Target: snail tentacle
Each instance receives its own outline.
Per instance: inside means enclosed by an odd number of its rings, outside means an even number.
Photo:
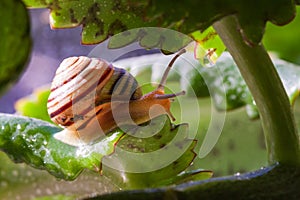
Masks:
[[[168,75],[173,65],[179,56],[185,53],[186,51],[185,49],[181,49],[173,58],[169,63],[165,71],[159,84],[157,88],[157,90],[162,90],[162,91],[164,90],[164,86],[165,86]]]

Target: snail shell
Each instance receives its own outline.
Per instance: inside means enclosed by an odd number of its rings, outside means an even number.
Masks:
[[[148,121],[152,118],[163,114],[168,114],[174,118],[170,112],[170,98],[183,94],[184,92],[173,94],[164,94],[164,86],[165,80],[162,80],[161,84],[156,90],[145,95],[143,95],[136,80],[130,73],[123,69],[114,67],[103,60],[96,58],[81,57],[71,57],[66,59],[62,62],[57,70],[51,86],[51,92],[47,102],[48,112],[52,121],[59,125],[64,127],[64,130],[55,134],[55,138],[68,144],[76,146],[92,142],[114,129],[120,125],[132,122],[136,124],[140,124]],[[161,105],[164,109],[159,108],[155,110],[149,116],[149,110],[154,105]],[[112,111],[114,108],[118,114],[118,120],[116,121]],[[168,71],[163,76],[166,78]],[[112,102],[116,102],[112,108]]]

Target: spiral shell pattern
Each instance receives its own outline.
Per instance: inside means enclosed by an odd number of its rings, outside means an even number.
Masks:
[[[81,57],[71,57],[66,59],[62,62],[57,70],[51,86],[51,93],[48,99],[48,112],[52,120],[56,123],[65,127],[69,127],[73,125],[75,121],[79,120],[82,123],[77,126],[84,126],[87,120],[89,120],[95,114],[97,115],[101,110],[101,105],[109,102],[113,100],[132,100],[139,99],[142,95],[142,93],[135,78],[129,73],[126,70],[114,67],[103,60],[95,58]],[[88,113],[93,113],[90,117]]]

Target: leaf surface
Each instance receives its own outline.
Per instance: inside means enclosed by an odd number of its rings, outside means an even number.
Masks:
[[[121,188],[139,188],[154,185],[169,184],[173,182],[163,182],[162,180],[174,178],[176,181],[185,180],[194,180],[211,177],[211,171],[199,171],[191,174],[187,173],[183,176],[176,176],[189,167],[195,156],[193,150],[195,146],[195,141],[187,138],[187,125],[179,125],[174,128],[168,117],[162,116],[155,118],[150,126],[146,128],[146,133],[159,129],[158,133],[145,139],[134,137],[119,131],[115,131],[93,144],[76,147],[70,146],[55,139],[53,135],[61,130],[61,129],[49,123],[31,118],[27,118],[14,115],[0,114],[0,123],[2,124],[0,132],[0,149],[6,153],[14,162],[24,162],[36,168],[46,170],[54,176],[61,179],[74,180],[81,173],[83,169],[89,169],[98,173],[102,172],[102,174],[108,177],[117,185]],[[120,150],[136,152],[142,154],[139,158],[143,158],[144,153],[158,151],[154,156],[149,156],[150,160],[139,159],[131,160],[131,157],[124,157]],[[153,165],[153,161],[157,163],[158,167],[153,169],[150,173],[143,171],[143,166],[148,165]],[[167,157],[169,156],[170,150],[173,154],[180,153],[168,163]],[[119,167],[115,169],[108,165],[107,159],[114,159],[113,165]],[[132,130],[137,135],[145,130],[143,127]],[[138,167],[141,173],[136,174],[135,171],[129,172],[133,166]],[[165,150],[159,151],[164,145],[168,146]],[[102,158],[106,159],[102,166]],[[122,180],[125,176],[126,181]],[[160,164],[164,162],[167,164]]]
[[[106,169],[112,173],[120,173],[120,176],[114,176],[118,178],[122,177],[122,181],[119,181],[123,186],[123,188],[133,188],[156,187],[164,185],[168,185],[183,181],[188,181],[211,178],[213,172],[206,170],[199,170],[192,172],[184,172],[194,159],[196,155],[194,151],[197,140],[189,139],[188,132],[188,124],[183,124],[176,126],[172,125],[168,117],[166,116],[161,116],[152,120],[150,126],[131,129],[127,133],[117,145],[114,153],[103,160],[104,164],[104,175]],[[115,168],[127,170],[127,172],[122,172],[122,170],[116,171]],[[161,127],[158,131],[157,127]],[[148,134],[152,134],[151,138]],[[109,167],[106,163],[110,163]],[[148,137],[145,136],[146,133]],[[113,182],[118,182],[117,180]]]
[[[0,149],[6,153],[15,162],[24,162],[36,168],[46,170],[53,175],[58,178],[69,180],[75,179],[81,172],[85,168],[87,168],[95,171],[99,171],[101,159],[104,155],[112,153],[114,149],[114,145],[122,134],[118,133],[113,134],[96,144],[91,146],[87,149],[83,147],[81,148],[77,148],[63,143],[53,138],[53,134],[60,131],[61,129],[47,122],[35,119],[6,114],[0,114],[0,122],[1,126],[0,137]],[[104,145],[107,148],[89,153],[90,148],[96,149]],[[87,155],[85,154],[87,150]]]

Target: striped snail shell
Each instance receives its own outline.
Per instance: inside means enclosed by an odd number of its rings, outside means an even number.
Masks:
[[[170,98],[184,94],[184,91],[174,94],[164,94],[164,86],[169,71],[178,56],[186,51],[182,50],[171,61],[163,76],[162,80],[157,89],[147,94],[143,95],[136,80],[130,73],[123,69],[114,67],[104,60],[96,58],[89,58],[84,56],[67,58],[62,62],[57,70],[51,86],[51,92],[47,102],[48,112],[52,121],[65,128],[60,132],[56,133],[53,137],[65,143],[76,146],[92,142],[111,131],[120,125],[133,123],[140,124],[147,122],[152,118],[164,114],[168,114],[174,121],[174,118],[170,112]],[[153,105],[160,105],[165,109],[157,109],[153,111],[150,118],[149,111]],[[116,110],[118,114],[118,121],[115,116]]]

